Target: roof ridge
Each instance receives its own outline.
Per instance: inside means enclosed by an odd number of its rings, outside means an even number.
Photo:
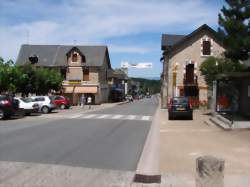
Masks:
[[[64,44],[66,45],[60,44],[21,44],[21,46],[56,46],[65,47],[63,46],[68,47],[89,47],[87,46],[94,47],[109,47],[106,45],[70,45]]]

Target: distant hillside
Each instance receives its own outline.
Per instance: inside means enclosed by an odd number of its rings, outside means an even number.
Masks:
[[[151,80],[143,78],[132,78],[134,77],[128,79],[138,82],[140,82],[140,91],[143,93],[145,93],[149,91],[150,94],[160,93],[161,87],[161,81],[159,80]]]

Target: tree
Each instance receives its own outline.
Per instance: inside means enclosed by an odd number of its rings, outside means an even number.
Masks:
[[[50,90],[54,90],[56,91],[60,90],[62,83],[63,79],[61,75],[58,71],[45,68],[38,68],[33,66],[29,64],[27,65],[19,66],[15,65],[13,61],[11,60],[4,62],[4,61],[0,56],[0,92],[22,93],[22,95],[27,95],[30,93],[42,94],[43,95],[47,94]]]
[[[216,81],[216,75],[222,73],[235,72],[242,71],[246,69],[246,66],[242,64],[233,62],[232,60],[224,58],[209,57],[201,64],[200,69],[201,72],[204,77],[207,84],[211,89],[212,83],[215,79]]]
[[[223,6],[221,10],[222,14],[220,12],[219,17],[219,24],[220,26],[218,30],[219,36],[223,42],[226,47],[226,49],[225,56],[235,62],[237,62],[240,60],[246,60],[249,58],[250,46],[250,0],[226,0],[227,6]]]
[[[54,90],[56,91],[60,90],[62,83],[63,79],[60,73],[54,70],[52,70],[44,68],[37,68],[35,74],[35,85],[34,85],[36,92],[36,94],[43,94],[41,95],[47,94],[50,90]]]

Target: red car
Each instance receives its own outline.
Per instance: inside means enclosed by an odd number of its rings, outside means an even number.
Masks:
[[[67,98],[63,96],[56,95],[54,96],[50,96],[51,102],[57,106],[58,108],[63,109],[69,109],[71,105],[70,102],[71,101]]]

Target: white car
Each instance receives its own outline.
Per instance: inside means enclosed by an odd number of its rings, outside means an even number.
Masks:
[[[25,114],[26,115],[30,115],[32,113],[37,113],[39,109],[39,105],[38,103],[34,103],[30,98],[14,98],[19,101],[19,107],[21,110],[22,108]]]
[[[39,104],[39,112],[45,113],[49,113],[56,109],[57,107],[56,105],[52,103],[51,99],[47,96],[32,96],[31,98],[33,101],[34,102]]]

